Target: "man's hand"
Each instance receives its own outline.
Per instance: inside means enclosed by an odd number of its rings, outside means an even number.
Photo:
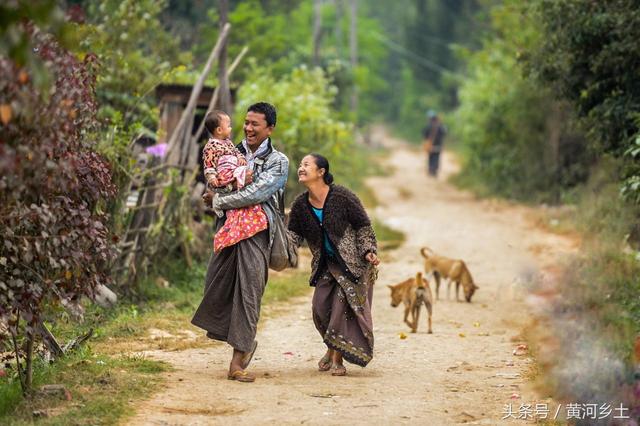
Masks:
[[[245,186],[253,182],[253,170],[249,169],[248,171],[247,169],[245,180]]]
[[[370,252],[366,254],[365,259],[369,262],[375,266],[379,265],[380,261],[375,253],[371,252]]]
[[[214,192],[209,190],[206,190],[204,194],[202,195],[202,199],[206,206],[211,207],[212,202],[214,194]]]

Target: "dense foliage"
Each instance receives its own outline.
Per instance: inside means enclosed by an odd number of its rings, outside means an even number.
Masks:
[[[616,157],[626,156],[627,162],[621,177],[625,178],[623,194],[640,203],[640,118],[640,81],[637,74],[640,63],[640,8],[635,0],[617,0],[605,2],[596,2],[585,0],[540,0],[535,9],[544,33],[550,36],[543,38],[530,65],[534,74],[545,84],[550,84],[556,93],[570,102],[580,118],[594,150],[610,153]]]
[[[94,86],[98,66],[95,56],[88,55],[81,61],[59,46],[52,36],[42,33],[36,27],[29,27],[29,37],[55,83],[45,94],[34,86],[29,68],[21,67],[7,57],[0,57],[0,102],[3,113],[0,132],[0,233],[3,239],[0,252],[0,321],[15,331],[23,330],[32,340],[34,327],[40,322],[43,306],[74,301],[83,295],[91,295],[97,285],[109,282],[108,266],[113,254],[112,243],[106,224],[108,219],[103,210],[105,202],[115,195],[115,188],[111,182],[111,166],[95,151],[96,109]],[[20,319],[24,320],[25,328],[20,328]]]
[[[458,180],[491,193],[513,198],[557,201],[564,190],[584,181],[587,177],[592,157],[585,147],[586,141],[572,128],[567,107],[555,99],[550,91],[525,76],[521,59],[538,42],[540,35],[534,19],[525,17],[525,7],[518,1],[506,1],[491,10],[491,32],[487,35],[482,50],[465,53],[469,76],[460,87],[460,105],[455,115],[454,130],[465,152],[465,168]]]

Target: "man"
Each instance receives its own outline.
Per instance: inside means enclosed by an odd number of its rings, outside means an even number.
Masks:
[[[227,342],[234,348],[227,378],[243,382],[254,382],[256,377],[246,371],[257,345],[255,339],[262,295],[267,282],[269,254],[274,235],[273,222],[276,215],[283,210],[284,192],[288,174],[288,157],[273,148],[270,136],[276,124],[276,110],[271,104],[260,102],[248,107],[243,127],[245,138],[237,147],[246,158],[253,172],[250,184],[235,192],[223,194],[205,194],[205,202],[210,202],[215,212],[261,204],[268,218],[269,228],[251,237],[212,254],[205,280],[205,295],[192,320],[193,324],[207,331],[207,337]],[[223,226],[225,218],[223,214],[216,224],[216,232]]]
[[[435,111],[429,109],[428,114],[427,113],[429,121],[423,132],[425,148],[428,154],[428,172],[430,176],[437,177],[439,166],[440,154],[442,150],[443,141],[446,134],[446,129]]]

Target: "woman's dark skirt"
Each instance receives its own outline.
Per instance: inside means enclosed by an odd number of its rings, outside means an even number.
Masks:
[[[325,269],[316,284],[312,303],[313,319],[316,327],[328,348],[336,350],[341,353],[344,359],[349,362],[364,367],[370,362],[373,356],[373,332],[371,308],[373,285],[366,283],[358,284],[349,279],[337,263],[329,260]]]

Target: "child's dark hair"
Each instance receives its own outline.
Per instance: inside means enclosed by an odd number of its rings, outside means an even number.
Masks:
[[[206,115],[205,119],[205,127],[211,136],[213,136],[216,128],[220,126],[223,116],[228,116],[228,114],[223,111],[219,110],[213,110]]]
[[[316,166],[320,169],[325,169],[325,172],[323,176],[323,180],[325,184],[329,185],[333,183],[334,179],[333,175],[329,171],[329,163],[326,157],[316,153],[308,154],[313,157],[315,161]]]
[[[275,126],[277,119],[277,115],[275,107],[271,104],[264,102],[258,102],[248,107],[247,112],[254,112],[261,113],[265,115],[265,119],[268,126]]]

